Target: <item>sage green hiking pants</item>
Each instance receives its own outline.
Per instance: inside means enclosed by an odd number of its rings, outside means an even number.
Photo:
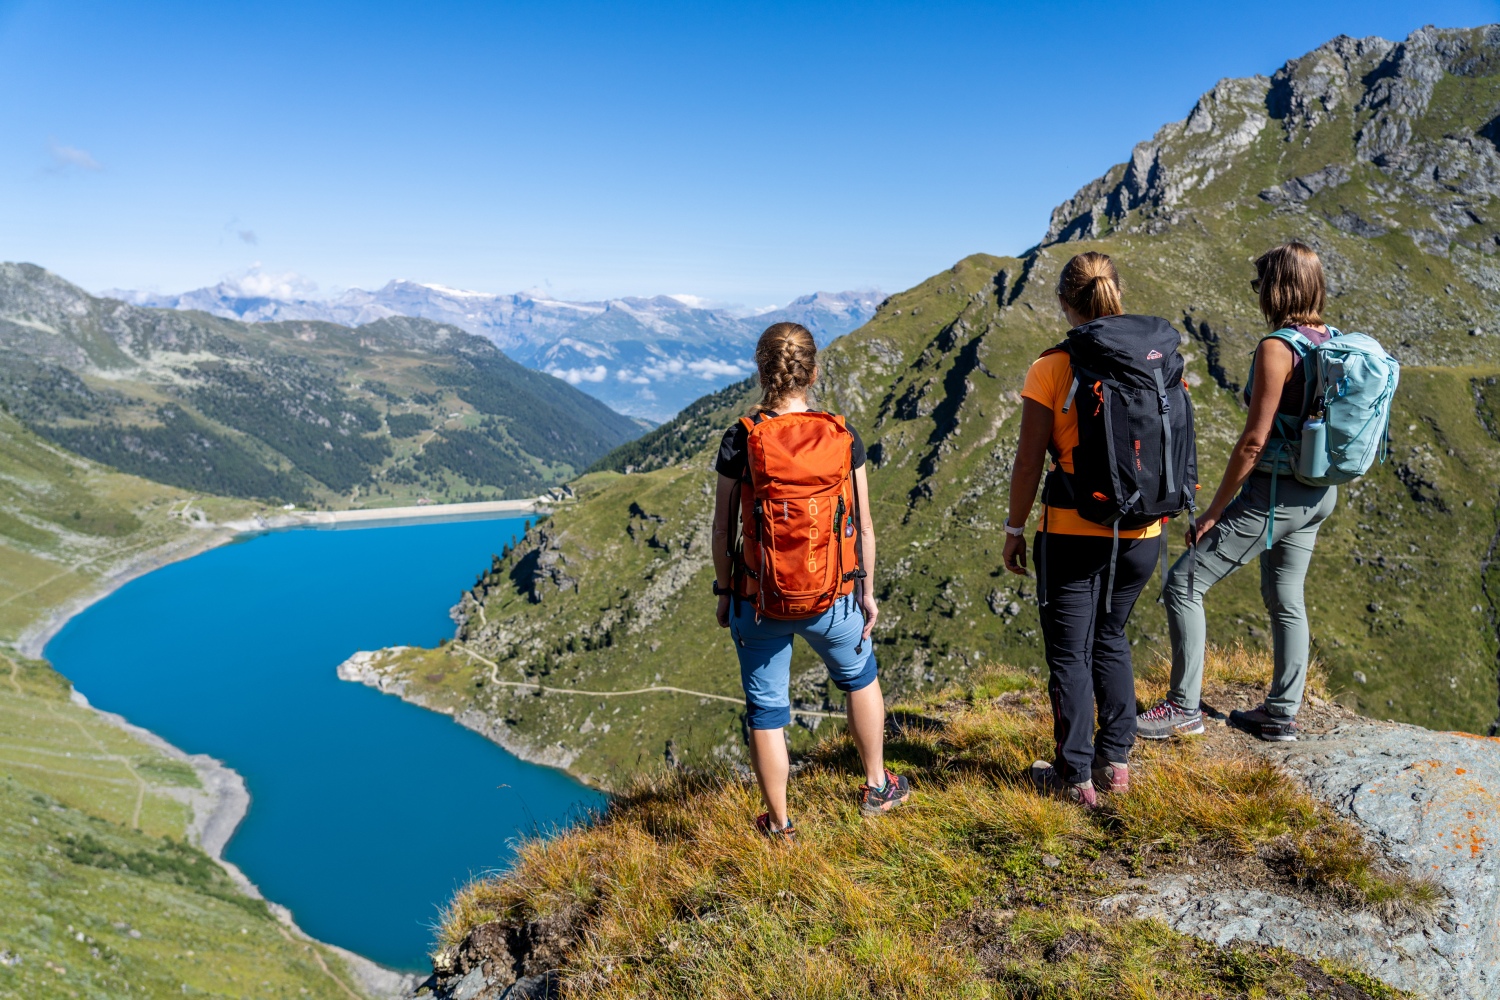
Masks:
[[[1275,484],[1275,514],[1271,548],[1265,547],[1272,480],[1270,474],[1257,472],[1251,475],[1208,538],[1175,562],[1164,586],[1172,651],[1171,700],[1183,709],[1194,710],[1200,706],[1206,637],[1203,597],[1212,586],[1259,555],[1262,597],[1271,616],[1275,670],[1265,706],[1274,714],[1293,717],[1300,708],[1309,660],[1310,633],[1304,598],[1304,582],[1320,526],[1336,507],[1337,487],[1309,487],[1289,475],[1278,475]]]

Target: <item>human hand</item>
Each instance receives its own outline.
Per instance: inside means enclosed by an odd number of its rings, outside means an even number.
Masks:
[[[864,614],[865,622],[862,634],[862,641],[869,639],[878,616],[878,611],[875,599],[872,594],[865,592],[860,596],[860,603]]]
[[[716,616],[719,627],[724,628],[728,628],[730,623],[730,612],[731,600],[729,595],[720,595],[717,599],[717,605]]]
[[[1028,575],[1027,568],[1026,541],[1024,537],[1007,534],[1004,546],[1003,557],[1005,567],[1013,573],[1024,576]]]
[[[1185,533],[1184,538],[1187,545],[1195,546],[1211,532],[1218,522],[1220,515],[1211,511],[1196,521]]]

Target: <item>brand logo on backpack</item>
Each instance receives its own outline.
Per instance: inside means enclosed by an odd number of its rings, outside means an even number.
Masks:
[[[1148,361],[1161,359],[1164,356],[1158,351],[1153,349],[1145,356]]]

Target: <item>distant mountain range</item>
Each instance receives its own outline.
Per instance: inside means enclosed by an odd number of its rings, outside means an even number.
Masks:
[[[0,404],[44,438],[116,469],[191,490],[281,502],[342,505],[531,496],[570,477],[645,428],[645,422],[625,416],[558,379],[515,362],[486,339],[433,320],[388,316],[353,327],[311,319],[248,323],[198,313],[149,308],[92,296],[36,265],[0,263]]]
[[[233,280],[172,296],[112,288],[101,294],[140,306],[201,311],[224,318],[250,322],[324,321],[354,327],[395,316],[423,318],[451,325],[487,338],[520,363],[553,374],[623,413],[663,422],[699,396],[750,375],[754,340],[768,324],[789,319],[809,327],[821,345],[866,323],[884,296],[876,291],[819,292],[796,299],[783,308],[752,313],[722,308],[706,308],[687,296],[630,297],[590,302],[561,301],[528,294],[489,294],[397,279],[374,291],[352,289],[329,299],[271,296]]]

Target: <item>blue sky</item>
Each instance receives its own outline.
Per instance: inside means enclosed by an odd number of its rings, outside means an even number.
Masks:
[[[1038,241],[1052,206],[1113,164],[1222,77],[1265,73],[1339,33],[1399,38],[1425,23],[1471,25],[1500,20],[1500,2],[1375,1],[1296,4],[797,4],[709,5],[285,3],[0,2],[0,259],[35,261],[92,290],[115,286],[176,292],[251,269],[329,291],[402,277],[494,292],[540,287],[567,298],[678,292],[761,306],[813,289],[905,288],[972,252],[1016,253]]]

